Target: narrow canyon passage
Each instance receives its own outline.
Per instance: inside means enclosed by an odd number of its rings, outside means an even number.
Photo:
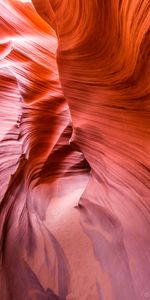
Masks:
[[[150,298],[150,140],[150,33],[150,6],[148,0],[111,0],[35,0],[31,1],[3,0],[0,3],[1,18],[0,69],[0,101],[1,105],[0,160],[1,181],[0,196],[0,256],[1,260],[0,279],[0,296],[2,300],[64,300],[142,300]]]

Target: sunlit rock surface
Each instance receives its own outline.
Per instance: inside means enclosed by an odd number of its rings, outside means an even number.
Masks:
[[[0,0],[0,106],[0,263],[0,300],[139,300],[150,299],[150,82],[150,3],[146,0],[38,0],[29,1],[8,0]]]

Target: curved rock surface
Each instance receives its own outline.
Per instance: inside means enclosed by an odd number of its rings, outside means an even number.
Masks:
[[[58,300],[142,300],[150,298],[150,3],[146,0],[37,0],[23,2],[16,0],[0,0],[0,30],[1,34],[0,51],[0,102],[1,106],[0,117],[0,169],[1,173],[0,182],[0,261],[1,265],[0,278],[0,294],[2,300]]]

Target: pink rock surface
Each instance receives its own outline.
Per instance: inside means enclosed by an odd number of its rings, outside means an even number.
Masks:
[[[0,0],[0,106],[0,232],[0,300],[9,300],[139,300],[150,299],[150,5],[148,0],[34,0],[30,1]]]

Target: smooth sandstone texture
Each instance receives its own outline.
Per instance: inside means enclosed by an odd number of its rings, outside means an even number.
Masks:
[[[1,105],[0,160],[1,181],[0,196],[0,237],[1,241],[0,254],[1,261],[0,294],[2,300],[118,300],[139,300],[150,299],[150,3],[146,0],[36,0],[26,4],[16,0],[1,0],[0,5],[1,22],[0,65],[0,101]]]

